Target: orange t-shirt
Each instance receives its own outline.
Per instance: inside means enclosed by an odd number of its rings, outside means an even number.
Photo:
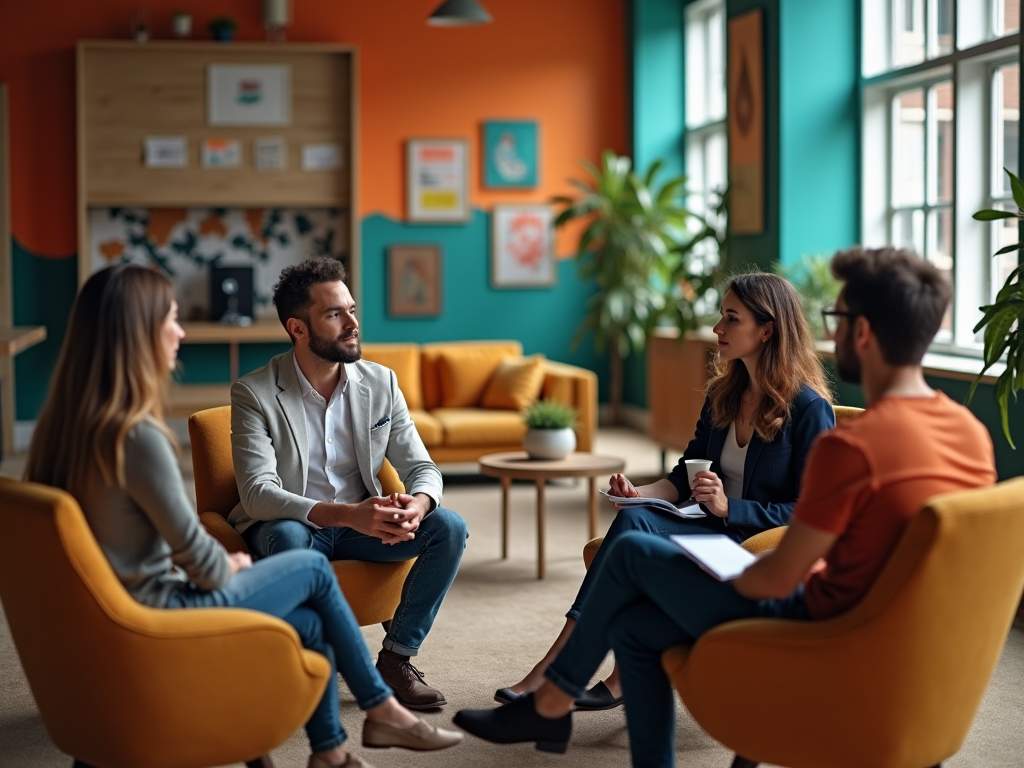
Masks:
[[[885,564],[908,523],[930,497],[947,492],[991,485],[995,480],[993,444],[986,428],[965,408],[938,391],[934,397],[917,398],[888,396],[877,399],[860,417],[842,423],[819,438],[808,459],[801,492],[792,516],[815,529],[840,536],[825,558],[827,567],[806,577],[804,598],[809,615],[819,620],[847,611],[862,598]]]

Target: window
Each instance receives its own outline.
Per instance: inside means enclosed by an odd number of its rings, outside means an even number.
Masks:
[[[863,95],[862,242],[871,246],[890,244],[913,249],[948,275],[954,288],[954,301],[934,343],[949,350],[977,354],[981,345],[972,330],[981,316],[979,306],[990,301],[1017,264],[1017,252],[993,259],[991,255],[1003,245],[1017,242],[1017,220],[1009,219],[985,225],[971,219],[973,212],[984,207],[1014,208],[1004,166],[1019,175],[1019,0],[863,0]]]
[[[686,98],[686,171],[688,178],[688,206],[715,226],[714,213],[727,182],[726,73],[725,42],[725,0],[704,0],[687,6],[685,19],[686,39],[686,71],[685,76]],[[699,245],[695,255],[710,266],[718,263],[717,245],[710,239]]]

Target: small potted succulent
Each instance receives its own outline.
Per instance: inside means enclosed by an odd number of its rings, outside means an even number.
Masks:
[[[527,427],[527,431],[523,441],[523,448],[532,459],[558,460],[564,458],[574,451],[576,446],[576,437],[573,428],[577,418],[577,412],[568,405],[550,400],[540,400],[528,407],[523,413],[523,420]]]
[[[233,39],[237,24],[235,20],[229,16],[223,16],[212,19],[209,23],[208,27],[214,39],[218,41],[228,42]]]

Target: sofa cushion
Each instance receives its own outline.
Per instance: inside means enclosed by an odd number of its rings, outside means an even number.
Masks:
[[[444,444],[444,432],[443,427],[440,421],[428,412],[421,410],[414,410],[410,409],[409,414],[421,439],[427,448]]]
[[[479,408],[439,408],[431,412],[443,426],[446,446],[515,445],[521,444],[526,428],[518,412],[506,410],[495,410]]]
[[[440,371],[440,357],[443,352],[454,350],[503,350],[502,354],[498,355],[498,359],[505,357],[522,357],[522,345],[517,340],[501,341],[440,342],[423,345],[421,349],[421,373],[423,408],[429,411],[442,406],[442,395]]]
[[[363,358],[391,369],[395,372],[399,387],[402,392],[410,411],[424,408],[421,386],[420,353],[419,345],[413,344],[362,344]]]
[[[484,408],[501,409],[521,411],[537,400],[544,382],[544,360],[541,355],[527,358],[506,358],[499,363],[487,386],[481,399],[480,406]]]

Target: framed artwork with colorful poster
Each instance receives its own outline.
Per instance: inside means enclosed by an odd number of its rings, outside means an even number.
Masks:
[[[414,139],[407,142],[407,221],[429,223],[466,222],[472,217],[468,197],[468,143],[461,139]]]
[[[553,286],[555,282],[553,209],[546,205],[499,205],[494,208],[492,218],[492,256],[491,285],[496,288]]]
[[[442,310],[441,297],[441,248],[435,245],[403,245],[390,246],[388,253],[388,314],[393,317],[420,317],[439,316]]]
[[[482,157],[483,187],[501,189],[534,188],[539,184],[539,170],[538,163],[539,151],[538,128],[537,122],[520,120],[490,120],[483,123]]]

